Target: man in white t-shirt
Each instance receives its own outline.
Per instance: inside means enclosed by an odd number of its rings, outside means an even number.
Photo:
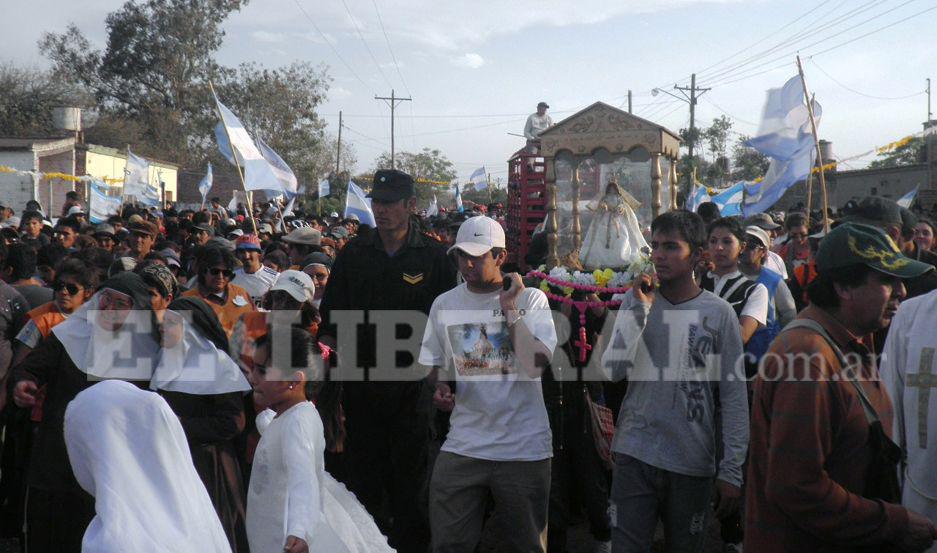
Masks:
[[[495,220],[479,215],[464,222],[450,251],[465,282],[438,297],[432,304],[418,362],[434,368],[430,380],[436,380],[435,405],[442,410],[452,410],[448,436],[435,463],[430,488],[430,522],[434,552],[473,552],[480,538],[489,494],[495,502],[494,516],[505,533],[498,539],[511,551],[545,551],[552,445],[552,437],[540,383],[540,373],[551,358],[557,339],[548,300],[538,288],[525,288],[519,274],[502,275],[501,268],[506,259],[504,230]],[[507,291],[501,285],[506,279],[511,283]],[[456,382],[454,392],[448,380]]]
[[[259,238],[252,234],[238,237],[235,243],[235,253],[243,267],[235,269],[232,283],[245,289],[256,307],[260,308],[263,297],[274,283],[279,273],[263,264],[262,257],[263,252]]]

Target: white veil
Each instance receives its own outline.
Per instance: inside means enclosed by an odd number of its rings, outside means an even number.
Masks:
[[[83,553],[112,553],[120,550],[141,553],[173,551],[179,553],[230,553],[230,546],[208,494],[193,465],[188,444],[179,420],[159,394],[141,390],[126,382],[108,379],[79,393],[66,409],[64,431],[69,458],[78,483],[95,498],[96,515],[86,530],[82,545]]]

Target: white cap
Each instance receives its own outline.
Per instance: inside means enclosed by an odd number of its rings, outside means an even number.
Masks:
[[[280,273],[270,290],[281,290],[289,293],[295,299],[301,302],[310,301],[314,298],[315,290],[314,284],[310,276],[303,272],[295,270],[287,270]]]
[[[77,205],[70,207],[67,212],[66,216],[70,216],[74,214],[83,214],[85,213],[82,207],[78,205]]]
[[[337,218],[339,216],[337,212],[335,211],[334,211],[330,213],[330,217],[335,218]]]
[[[772,242],[767,232],[759,226],[752,225],[745,228],[746,235],[751,235],[758,239],[762,244],[766,248],[770,249],[772,245]]]
[[[446,253],[451,253],[458,248],[473,257],[480,256],[494,248],[505,248],[505,233],[500,224],[491,218],[484,216],[474,216],[463,222],[458,231],[455,244]]]
[[[239,237],[244,235],[244,234],[243,230],[238,228],[228,233],[228,236],[237,236]]]

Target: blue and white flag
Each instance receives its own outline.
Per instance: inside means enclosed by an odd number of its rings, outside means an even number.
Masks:
[[[739,215],[742,213],[742,204],[746,182],[741,181],[732,186],[711,197],[711,201],[719,208],[720,215],[724,217]]]
[[[207,171],[205,175],[201,180],[198,185],[198,190],[202,198],[202,206],[204,206],[207,197],[212,187],[213,183],[213,172],[212,167],[210,161],[207,167]]]
[[[158,185],[152,185],[149,181],[149,163],[143,158],[132,153],[128,147],[127,154],[127,160],[124,173],[125,174],[123,190],[123,196],[133,196],[137,202],[147,206],[158,206],[160,199],[160,193]]]
[[[321,198],[329,196],[330,192],[330,182],[328,178],[324,178],[318,182],[318,197]]]
[[[219,151],[224,158],[228,160],[232,165],[236,164],[229,140],[226,133],[225,128],[223,123],[219,122],[215,127],[214,130],[216,141]]]
[[[798,75],[787,81],[781,88],[768,90],[758,134],[745,143],[755,149],[770,158],[769,168],[762,182],[747,184],[743,212],[746,216],[765,211],[772,207],[792,185],[808,176],[815,159],[815,143],[801,81]],[[818,125],[822,111],[821,106],[813,101],[814,115]]]
[[[915,186],[915,188],[910,191],[895,202],[900,206],[909,209],[915,198],[919,190],[919,186]]]
[[[488,186],[487,176],[486,171],[484,165],[474,171],[470,176],[469,180],[473,185],[475,190],[478,191],[486,189]]]
[[[276,177],[277,181],[280,185],[278,189],[284,192],[293,193],[297,191],[297,179],[294,173],[281,157],[259,137],[256,140],[256,144],[265,160],[269,163],[271,170]]]
[[[433,198],[428,207],[426,213],[426,217],[433,217],[437,216],[439,212],[437,199],[435,193]]]
[[[371,207],[371,201],[366,195],[361,188],[351,181],[349,181],[348,186],[344,216],[346,218],[353,214],[357,216],[361,224],[367,224],[372,227],[376,227],[374,216]]]
[[[245,191],[260,190],[281,190],[285,187],[280,181],[271,164],[262,154],[241,122],[232,111],[221,103],[216,95],[215,99],[218,111],[225,129],[224,135],[226,139],[224,143],[219,142],[219,149],[224,156],[225,152],[223,144],[235,155],[230,160],[235,157],[243,172]]]
[[[703,203],[712,202],[706,186],[699,184],[695,186],[693,191],[686,202],[685,209],[691,212],[696,212],[697,208]]]
[[[96,224],[105,223],[109,217],[120,213],[121,203],[121,198],[118,196],[112,196],[108,195],[108,186],[103,182],[97,179],[92,179],[89,184],[90,197],[89,198],[89,218],[91,222]]]
[[[455,200],[456,208],[459,213],[463,213],[464,209],[459,185],[456,182],[455,189]]]

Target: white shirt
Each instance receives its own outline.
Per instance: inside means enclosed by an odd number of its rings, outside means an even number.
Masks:
[[[756,320],[760,325],[765,326],[767,319],[767,315],[769,295],[765,287],[760,283],[755,285],[748,297],[742,310],[738,317],[748,316]],[[720,297],[723,297],[724,288],[727,281],[743,274],[737,270],[723,276],[716,275],[710,271],[709,276],[714,279],[715,283],[714,288],[714,294]]]
[[[250,296],[255,306],[259,308],[261,305],[262,298],[274,283],[279,273],[271,268],[262,265],[260,269],[254,273],[247,273],[243,268],[239,268],[234,271],[234,277],[231,282],[236,285],[240,286],[246,290]]]
[[[930,500],[931,510],[937,502],[937,473],[934,469],[937,464],[937,388],[924,386],[926,380],[932,380],[936,377],[918,376],[937,373],[937,334],[934,330],[937,326],[937,290],[903,302],[891,323],[883,352],[880,374],[894,405],[893,439],[907,454],[907,464],[902,479],[904,484],[903,503],[908,504],[909,492],[913,490],[918,495]],[[921,392],[926,389],[931,389],[929,398],[923,398]]]
[[[787,281],[789,277],[788,275],[786,266],[782,258],[776,253],[768,249],[767,254],[768,254],[764,261],[764,267],[768,268],[781,276],[783,280]]]
[[[473,458],[497,461],[536,461],[552,457],[552,437],[539,378],[530,378],[517,362],[504,317],[501,313],[498,291],[487,293],[474,293],[462,284],[438,297],[433,303],[423,339],[419,362],[425,366],[452,367],[456,379],[455,406],[450,419],[451,428],[441,450]],[[552,352],[556,345],[557,339],[548,300],[540,289],[525,288],[517,300],[517,308],[524,313],[521,323]]]
[[[529,140],[534,140],[538,138],[540,134],[551,126],[553,125],[552,120],[548,114],[541,115],[534,113],[528,117],[525,125],[524,132],[525,137]]]

